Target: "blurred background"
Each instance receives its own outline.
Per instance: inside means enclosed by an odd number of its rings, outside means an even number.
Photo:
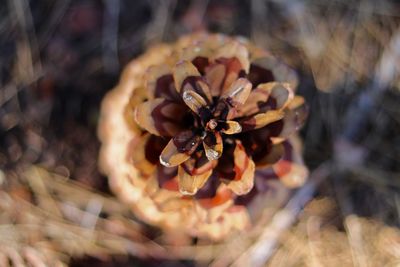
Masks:
[[[199,31],[217,32],[247,37],[257,45],[269,50],[297,71],[300,82],[298,93],[306,98],[310,111],[308,122],[301,132],[304,143],[304,159],[311,172],[309,184],[312,198],[295,216],[296,220],[275,240],[273,248],[261,265],[274,266],[400,266],[400,88],[400,5],[398,1],[346,0],[248,0],[134,0],[40,0],[3,0],[0,5],[0,266],[170,266],[227,265],[235,262],[235,256],[225,259],[218,247],[210,247],[214,255],[206,258],[199,248],[185,247],[180,252],[162,248],[158,242],[159,232],[139,222],[124,204],[120,203],[108,189],[107,179],[96,170],[99,145],[96,132],[100,103],[106,92],[116,85],[121,71],[126,64],[154,43],[174,41],[183,34]],[[233,244],[244,251],[252,244]],[[260,240],[251,240],[256,246]]]

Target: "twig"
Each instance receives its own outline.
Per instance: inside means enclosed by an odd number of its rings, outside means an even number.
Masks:
[[[361,222],[360,224],[356,215],[351,215],[346,218],[344,222],[351,250],[351,254],[353,259],[354,267],[366,267],[370,266],[365,250],[363,243],[364,243],[362,236],[363,235]]]
[[[102,41],[103,55],[102,57],[105,70],[109,72],[114,72],[118,70],[119,64],[117,52],[118,48],[118,22],[120,7],[120,1],[108,0],[104,0],[105,9],[103,23],[104,24],[103,31]]]
[[[71,0],[60,0],[62,1],[57,1],[55,5],[54,6],[54,10],[52,11],[47,23],[44,25],[44,29],[38,33],[39,47],[40,50],[45,48],[45,47],[53,34],[56,30],[59,25],[71,2]]]
[[[168,28],[168,24],[170,23],[172,13],[174,8],[176,4],[176,0],[168,0],[164,1],[155,1],[154,7],[154,18],[151,24],[147,28],[145,36],[145,46],[153,43],[158,43],[164,40],[164,37]]]
[[[303,207],[312,197],[316,188],[330,173],[330,163],[325,163],[317,168],[311,175],[309,180],[292,198],[287,205],[274,216],[271,222],[260,235],[259,239],[244,253],[233,263],[233,266],[264,266],[273,253],[279,241],[279,237],[295,222],[297,216]]]
[[[388,45],[383,52],[381,58],[376,67],[375,74],[375,79],[379,88],[387,88],[399,74],[398,74],[400,66],[399,62],[400,60],[400,29],[394,33]]]

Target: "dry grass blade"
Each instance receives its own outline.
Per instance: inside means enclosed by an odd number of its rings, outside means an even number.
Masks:
[[[114,255],[122,255],[133,266],[140,257],[175,260],[172,264],[187,265],[178,260],[189,260],[188,266],[211,264],[215,266],[242,265],[281,267],[318,266],[330,267],[345,266],[400,266],[400,236],[398,228],[400,224],[399,161],[400,89],[400,5],[395,1],[352,0],[318,1],[261,0],[241,1],[128,1],[121,0],[85,1],[49,1],[7,0],[0,8],[0,266],[67,266],[77,260],[79,266],[88,266],[81,258],[94,257],[107,266],[115,263]],[[248,37],[259,46],[269,50],[298,71],[299,81],[298,93],[304,96],[310,108],[310,117],[303,131],[305,161],[311,169],[325,162],[333,162],[334,169],[322,164],[322,174],[314,171],[308,184],[293,197],[289,204],[263,202],[249,213],[257,213],[259,218],[252,228],[216,245],[205,240],[192,240],[184,245],[168,245],[166,240],[176,240],[178,236],[169,236],[137,219],[129,206],[107,193],[106,179],[97,172],[98,143],[95,132],[101,98],[119,79],[119,69],[151,45],[165,40],[172,41],[183,33],[204,30]],[[315,191],[322,199],[311,197],[320,176],[330,175]],[[304,201],[312,200],[304,209]]]
[[[0,245],[13,244],[14,247],[19,248],[27,244],[34,246],[45,243],[55,251],[65,253],[64,258],[88,255],[99,257],[106,255],[121,255],[128,254],[140,257],[148,257],[170,259],[193,259],[207,261],[217,256],[224,248],[223,244],[217,245],[181,246],[166,246],[150,240],[143,234],[145,226],[136,220],[132,215],[129,208],[112,197],[105,196],[97,192],[90,191],[82,186],[56,174],[52,174],[39,167],[31,167],[18,178],[29,185],[32,196],[27,199],[34,199],[37,204],[26,201],[27,188],[12,189],[8,192],[1,191],[1,208],[3,216],[3,221],[15,221],[15,224],[3,224],[0,228],[0,236],[8,238],[0,240]]]

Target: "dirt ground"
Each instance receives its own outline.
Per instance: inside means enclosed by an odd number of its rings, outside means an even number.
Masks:
[[[82,1],[68,0],[50,1],[8,0],[0,5],[0,200],[0,253],[0,265],[3,258],[14,257],[35,267],[35,253],[43,253],[60,265],[81,266],[189,266],[206,265],[210,261],[152,258],[141,259],[142,252],[153,247],[141,247],[138,232],[152,232],[145,237],[151,239],[155,230],[133,221],[127,207],[117,202],[108,188],[107,178],[99,173],[97,166],[99,143],[96,133],[100,104],[104,94],[117,84],[121,70],[127,63],[153,44],[173,41],[186,33],[205,31],[244,36],[276,55],[298,72],[300,82],[298,93],[306,98],[311,113],[301,135],[304,141],[304,159],[313,177],[322,167],[324,175],[314,192],[314,199],[300,214],[297,221],[278,241],[277,249],[265,264],[269,266],[395,266],[400,263],[400,116],[400,5],[397,1],[346,1],[304,0],[300,1],[180,0],[131,1],[125,0]],[[86,207],[89,194],[95,194],[106,203],[105,215],[101,214],[98,234],[104,238],[92,246],[78,240],[76,236],[85,235],[78,227],[71,210],[68,216],[56,214],[71,201],[79,210]],[[71,233],[71,245],[52,234],[52,230]],[[140,248],[133,250],[119,248],[128,240],[136,240]],[[107,231],[116,225],[125,225],[123,233]],[[42,214],[43,210],[55,211],[52,219]],[[44,229],[27,227],[35,224],[49,226]]]

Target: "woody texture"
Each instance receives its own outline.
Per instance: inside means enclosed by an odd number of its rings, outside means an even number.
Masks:
[[[166,231],[181,231],[187,235],[216,239],[221,239],[231,234],[251,227],[255,219],[254,210],[263,208],[261,199],[271,197],[270,191],[277,186],[287,192],[303,184],[309,174],[301,159],[301,143],[296,135],[307,117],[307,107],[303,98],[295,94],[297,81],[295,73],[265,50],[255,47],[247,39],[202,33],[182,37],[176,43],[156,45],[126,66],[119,83],[103,100],[99,130],[99,136],[102,143],[100,155],[100,167],[109,178],[111,189],[125,202],[131,204],[133,210],[139,218]]]

